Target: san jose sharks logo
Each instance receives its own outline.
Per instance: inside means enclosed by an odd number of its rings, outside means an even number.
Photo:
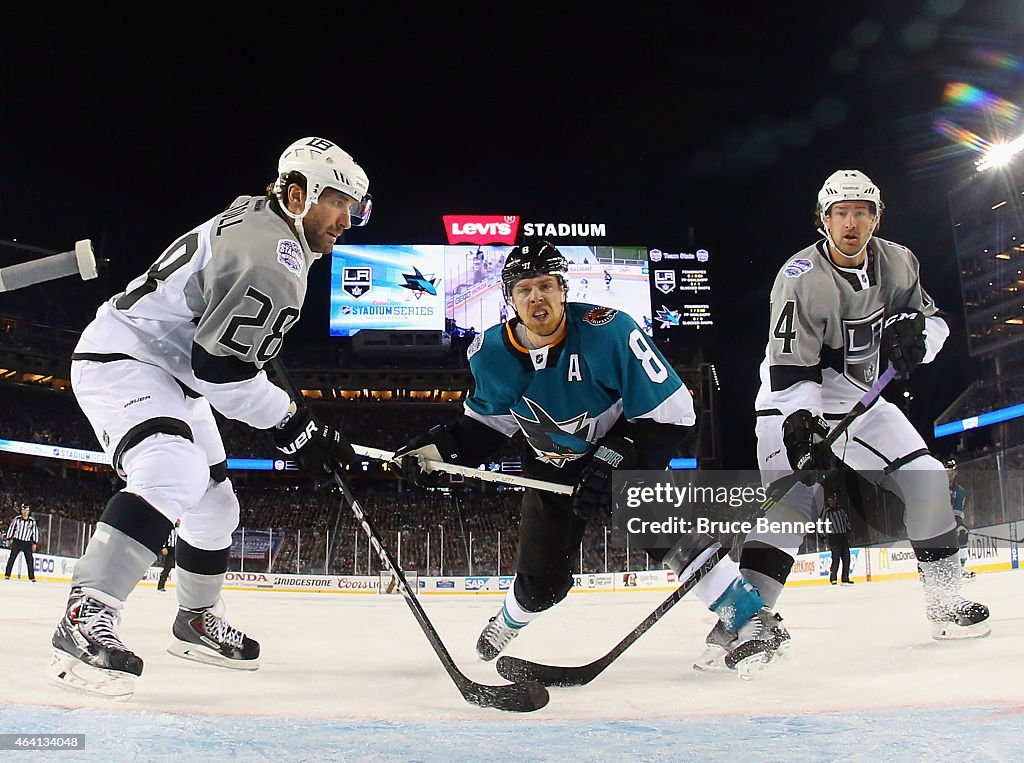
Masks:
[[[425,294],[432,296],[437,296],[436,283],[439,280],[435,277],[425,276],[414,266],[413,268],[414,274],[403,273],[402,276],[406,281],[401,286],[412,291],[417,300]]]
[[[523,400],[534,418],[530,419],[514,410],[511,411],[530,445],[537,454],[539,460],[560,467],[565,463],[576,460],[588,454],[593,446],[591,440],[596,422],[588,417],[585,411],[567,420],[558,422],[537,403],[524,396]]]
[[[665,306],[661,306],[656,311],[655,316],[655,320],[660,321],[660,328],[663,329],[675,326],[679,326],[681,317],[681,311],[675,310],[671,310]]]

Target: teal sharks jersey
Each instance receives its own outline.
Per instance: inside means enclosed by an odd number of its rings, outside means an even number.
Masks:
[[[572,302],[566,304],[566,331],[561,341],[535,350],[524,347],[516,338],[517,319],[491,327],[476,339],[467,352],[476,389],[465,405],[465,414],[508,436],[521,430],[539,462],[559,469],[590,454],[598,441],[622,418],[631,423],[645,418],[657,423],[690,427],[696,422],[692,397],[677,374],[628,314],[604,307]]]

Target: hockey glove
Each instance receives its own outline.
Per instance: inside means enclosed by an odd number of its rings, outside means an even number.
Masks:
[[[578,517],[588,521],[604,521],[612,516],[612,472],[617,469],[636,469],[639,463],[639,456],[632,440],[624,437],[608,437],[600,442],[587,465],[582,471],[571,495],[571,508]]]
[[[433,487],[439,485],[442,473],[427,466],[428,461],[441,462],[457,458],[458,444],[454,437],[445,429],[444,425],[439,425],[432,428],[427,432],[414,438],[396,450],[392,460],[399,465],[400,478],[423,487]],[[449,459],[444,458],[448,455]]]
[[[298,461],[304,471],[315,477],[320,477],[332,471],[336,464],[348,465],[356,460],[356,455],[352,447],[339,429],[319,420],[306,408],[299,408],[292,417],[272,430],[272,435],[275,447],[287,456]]]
[[[956,517],[956,529],[958,545],[961,549],[967,547],[969,542],[969,528],[966,526],[961,518]]]
[[[899,380],[906,380],[921,363],[926,353],[925,330],[925,316],[919,311],[914,310],[900,312],[889,317],[885,321],[881,336],[883,349],[889,361],[896,370]]]
[[[834,466],[835,460],[830,449],[822,445],[829,432],[829,426],[821,416],[815,416],[805,409],[800,409],[787,416],[782,425],[783,441],[789,462],[794,471],[803,472],[800,481],[807,485],[812,485]]]

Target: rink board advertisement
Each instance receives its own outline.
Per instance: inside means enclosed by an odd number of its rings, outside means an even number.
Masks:
[[[443,331],[444,327],[444,247],[439,245],[341,245],[333,247],[331,271],[330,314],[330,336],[350,337],[362,329]]]
[[[356,594],[377,594],[382,592],[382,576],[287,574],[248,570],[227,572],[224,588],[235,590]],[[1001,539],[1020,538],[1024,528],[1024,520],[1019,522],[972,529],[968,549],[967,569],[980,573],[1019,569],[1019,544]],[[908,540],[883,547],[851,548],[851,578],[860,582],[880,582],[917,577],[916,558]],[[638,570],[602,573],[575,573],[571,591],[575,593],[673,590],[679,583],[671,570]],[[476,575],[472,576],[419,576],[409,584],[416,585],[419,595],[505,595],[514,582],[514,575]],[[813,585],[828,584],[832,552],[826,551],[800,554],[795,561],[786,585]],[[76,559],[37,553],[33,556],[36,576],[39,581],[70,582]],[[27,580],[24,557],[20,555],[12,569],[12,580]],[[154,586],[162,570],[158,564],[150,568],[143,578],[142,586]],[[0,565],[6,566],[10,551],[0,548]],[[173,569],[168,583],[172,588],[175,582]]]

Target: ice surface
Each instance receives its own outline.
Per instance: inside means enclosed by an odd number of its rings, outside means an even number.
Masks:
[[[59,760],[383,760],[387,761],[636,760],[903,760],[983,758],[1016,761],[1024,758],[1024,674],[1021,644],[1023,575],[1018,571],[984,574],[965,586],[966,594],[991,606],[993,635],[983,640],[934,642],[923,614],[923,598],[917,581],[787,589],[778,606],[794,639],[787,659],[755,681],[694,673],[690,667],[713,620],[696,600],[684,600],[604,674],[587,687],[551,690],[550,706],[526,716],[468,706],[441,667],[401,597],[226,591],[229,619],[263,643],[262,668],[256,672],[233,672],[183,661],[165,653],[176,605],[174,594],[140,586],[128,601],[121,630],[124,641],[147,661],[133,701],[116,703],[61,690],[44,682],[50,637],[67,595],[65,584],[0,582],[0,733],[86,733],[86,753],[61,752]],[[530,625],[510,647],[508,653],[548,662],[579,665],[602,654],[655,606],[665,593],[577,593]],[[491,664],[477,662],[473,649],[477,633],[501,604],[498,596],[427,596],[421,600],[457,663],[475,681],[503,683]]]

